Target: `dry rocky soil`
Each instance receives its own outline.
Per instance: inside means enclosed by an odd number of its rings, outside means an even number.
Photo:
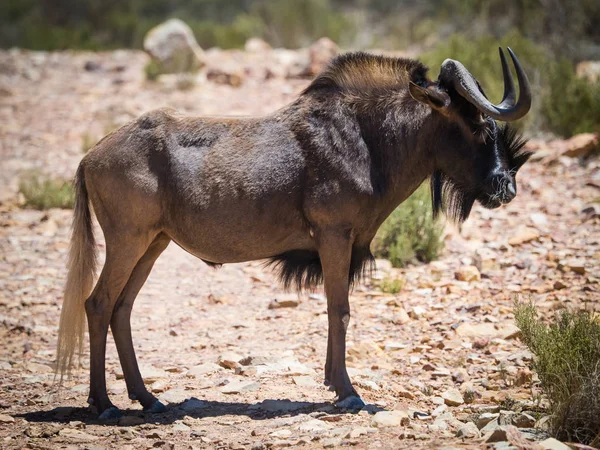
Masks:
[[[519,174],[519,196],[509,205],[491,212],[478,206],[460,230],[448,224],[445,250],[438,261],[396,270],[382,260],[372,278],[354,289],[351,298],[353,317],[348,336],[348,371],[368,407],[354,415],[332,406],[333,394],[322,385],[326,340],[326,303],[322,291],[300,295],[284,293],[269,270],[259,262],[230,265],[216,271],[172,244],[158,261],[132,312],[134,342],[147,386],[169,407],[164,415],[146,413],[128,400],[116,351],[109,336],[107,375],[110,397],[125,413],[120,420],[102,424],[86,407],[88,358],[61,387],[54,382],[53,365],[71,217],[70,210],[38,211],[20,208],[18,179],[32,169],[70,179],[85,149],[108,131],[150,109],[169,105],[191,115],[263,115],[291,101],[309,81],[272,75],[261,56],[233,53],[219,56],[241,67],[241,85],[220,84],[200,75],[196,79],[169,77],[147,83],[142,70],[147,59],[142,52],[76,53],[36,53],[14,50],[0,52],[0,314],[0,448],[178,448],[227,448],[232,449],[353,447],[358,448],[474,449],[481,448],[568,448],[544,439],[544,403],[535,374],[528,369],[532,356],[519,340],[512,313],[514,298],[532,299],[548,319],[561,308],[600,309],[600,208],[600,159],[567,157],[569,143],[533,141],[528,145],[537,152]],[[398,294],[383,293],[378,287],[382,280],[396,278],[406,282]]]

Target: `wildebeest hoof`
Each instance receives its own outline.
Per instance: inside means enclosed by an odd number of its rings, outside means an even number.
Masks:
[[[365,405],[361,398],[355,395],[351,395],[337,402],[336,405],[339,408],[341,408],[354,411],[361,410]]]
[[[156,400],[153,405],[149,408],[144,410],[145,412],[156,413],[163,413],[167,411],[167,407],[162,403],[160,401]]]
[[[98,418],[100,420],[108,420],[117,419],[121,417],[121,411],[116,407],[112,406],[101,413]]]
[[[335,391],[335,386],[331,385],[329,385],[328,390],[332,392]]]

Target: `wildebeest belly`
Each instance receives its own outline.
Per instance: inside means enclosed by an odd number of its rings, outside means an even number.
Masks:
[[[302,190],[301,181],[304,168],[302,154],[292,145],[267,145],[262,141],[242,148],[238,140],[231,140],[225,144],[205,149],[175,148],[170,153],[169,175],[163,186],[165,231],[183,248],[202,259],[216,263],[231,263],[265,258],[296,249],[314,249],[314,244],[302,213]]]

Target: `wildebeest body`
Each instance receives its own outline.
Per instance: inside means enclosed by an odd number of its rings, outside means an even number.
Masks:
[[[506,86],[505,97],[499,105],[489,103],[470,74],[456,60],[444,62],[438,82],[427,80],[425,66],[414,60],[380,57],[359,53],[338,57],[293,103],[264,118],[190,118],[168,109],[149,112],[102,139],[80,163],[75,180],[77,194],[69,267],[59,335],[57,366],[63,374],[71,363],[77,344],[82,349],[84,320],[87,315],[91,349],[89,402],[106,418],[117,414],[106,392],[104,361],[108,328],[112,330],[130,396],[155,413],[165,408],[145,387],[138,368],[131,337],[130,314],[135,299],[157,259],[171,240],[211,265],[264,259],[275,268],[286,287],[311,288],[323,281],[327,300],[329,329],[324,379],[338,395],[339,406],[353,408],[363,405],[351,383],[345,367],[345,337],[350,318],[348,288],[372,260],[369,246],[380,225],[426,178],[431,177],[434,209],[444,206],[453,218],[465,220],[475,200],[492,209],[508,202],[516,195],[515,174],[529,156],[522,150],[524,143],[509,127],[500,127],[487,115],[514,121],[528,110],[530,99],[527,79],[512,52],[521,90],[518,102],[501,53]],[[89,205],[93,207],[106,239],[106,263],[92,292],[96,250]]]

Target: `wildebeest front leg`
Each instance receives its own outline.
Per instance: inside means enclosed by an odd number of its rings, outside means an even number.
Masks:
[[[350,311],[348,298],[349,282],[349,274],[352,250],[352,242],[350,238],[350,232],[346,230],[329,230],[318,234],[319,248],[319,254],[323,271],[325,291],[327,299],[328,323],[328,346],[325,370],[325,379],[333,388],[338,396],[336,405],[348,409],[360,409],[365,405],[353,387],[346,369],[345,358],[345,345],[346,333],[350,318]]]

